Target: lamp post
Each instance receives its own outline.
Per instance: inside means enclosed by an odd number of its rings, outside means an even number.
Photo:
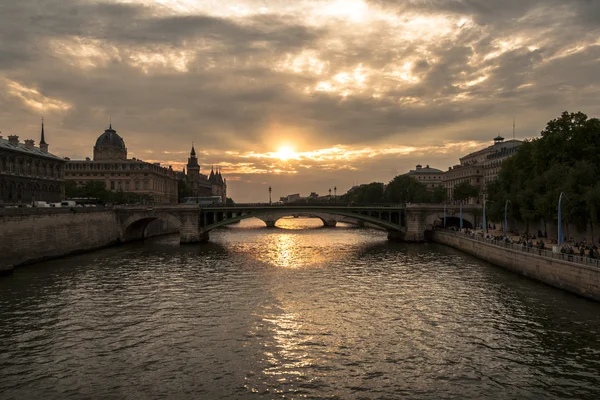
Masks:
[[[506,200],[505,204],[504,219],[503,236],[506,237],[507,235],[507,217],[508,205],[510,202],[512,206],[512,202],[510,200]]]
[[[269,205],[273,204],[272,203],[272,188],[270,185],[268,189],[269,193]]]
[[[487,202],[493,202],[495,201],[487,200],[484,197],[483,206],[483,220],[482,222],[484,226],[484,231],[487,235],[488,231],[488,228],[486,216],[486,206]]]
[[[337,195],[337,188],[335,185],[334,190],[334,199],[336,199]]]
[[[332,192],[331,188],[329,188],[329,198],[331,201],[331,192]]]
[[[561,192],[559,197],[558,212],[558,239],[557,241],[559,249],[564,240],[564,237],[562,229],[562,201],[563,195],[568,199],[568,198],[565,193]]]

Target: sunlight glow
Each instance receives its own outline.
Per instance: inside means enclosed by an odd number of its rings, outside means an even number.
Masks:
[[[298,158],[298,154],[289,146],[285,145],[281,146],[275,154],[276,157],[283,161],[286,161],[293,158]]]

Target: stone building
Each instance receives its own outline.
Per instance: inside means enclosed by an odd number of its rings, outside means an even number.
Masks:
[[[227,184],[218,168],[216,173],[213,167],[209,176],[200,173],[200,167],[193,144],[187,164],[187,174],[185,168],[183,172],[186,182],[192,193],[192,197],[207,197],[218,196],[221,198],[221,202],[225,203],[227,198]]]
[[[517,149],[523,142],[519,140],[509,140],[505,142],[503,137],[497,136],[494,140],[494,144],[460,158],[460,164],[449,168],[443,175],[442,180],[442,184],[447,190],[448,198],[452,200],[454,189],[457,185],[463,182],[467,182],[476,187],[480,190],[480,196],[484,195],[487,183],[496,179],[500,168],[501,162],[512,155],[516,153]],[[476,204],[480,203],[480,198],[473,198],[469,200],[469,204]]]
[[[436,187],[441,185],[442,181],[443,171],[435,168],[431,168],[428,164],[423,168],[421,164],[417,165],[415,170],[411,170],[407,173],[405,175],[413,177],[426,186],[426,188],[430,190]]]
[[[502,163],[507,159],[514,155],[518,151],[518,147],[524,142],[517,140],[511,140],[504,142],[503,138],[499,136],[494,140],[499,144],[496,147],[494,152],[487,154],[483,164],[484,166],[484,186],[496,180],[500,171]]]
[[[134,158],[128,159],[125,143],[121,136],[110,125],[103,134],[99,136],[93,149],[94,159],[76,160],[69,160],[66,165],[65,180],[73,181],[80,185],[93,181],[102,181],[108,190],[128,192],[147,196],[153,203],[174,204],[178,203],[177,183],[176,172],[170,167],[164,167],[157,163],[150,163]]]
[[[28,139],[23,143],[19,143],[19,137],[11,134],[6,140],[0,135],[0,203],[8,204],[21,203],[30,203],[34,201],[59,202],[64,198],[65,183],[64,178],[65,160],[48,152],[48,145],[45,141],[44,125],[42,121],[40,147],[35,147],[34,140]]]

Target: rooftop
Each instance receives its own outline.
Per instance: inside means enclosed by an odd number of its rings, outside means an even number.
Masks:
[[[415,170],[411,170],[406,174],[411,175],[418,174],[439,173],[443,173],[443,171],[436,168],[432,168],[428,165],[425,166],[427,167],[422,167],[421,165],[417,165]]]
[[[5,149],[20,152],[24,154],[52,159],[56,161],[60,161],[64,162],[65,160],[62,158],[49,153],[44,152],[38,147],[31,146],[31,147],[26,146],[25,143],[21,143],[15,144],[10,143],[8,139],[0,138],[0,149]]]

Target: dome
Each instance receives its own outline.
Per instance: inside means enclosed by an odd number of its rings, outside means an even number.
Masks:
[[[98,137],[95,147],[99,148],[103,148],[110,147],[115,150],[120,150],[125,151],[126,149],[125,144],[123,140],[112,127],[107,128],[104,133]]]
[[[94,147],[94,160],[109,159],[120,159],[125,160],[127,157],[127,150],[124,141],[111,126],[100,136],[99,136]]]

